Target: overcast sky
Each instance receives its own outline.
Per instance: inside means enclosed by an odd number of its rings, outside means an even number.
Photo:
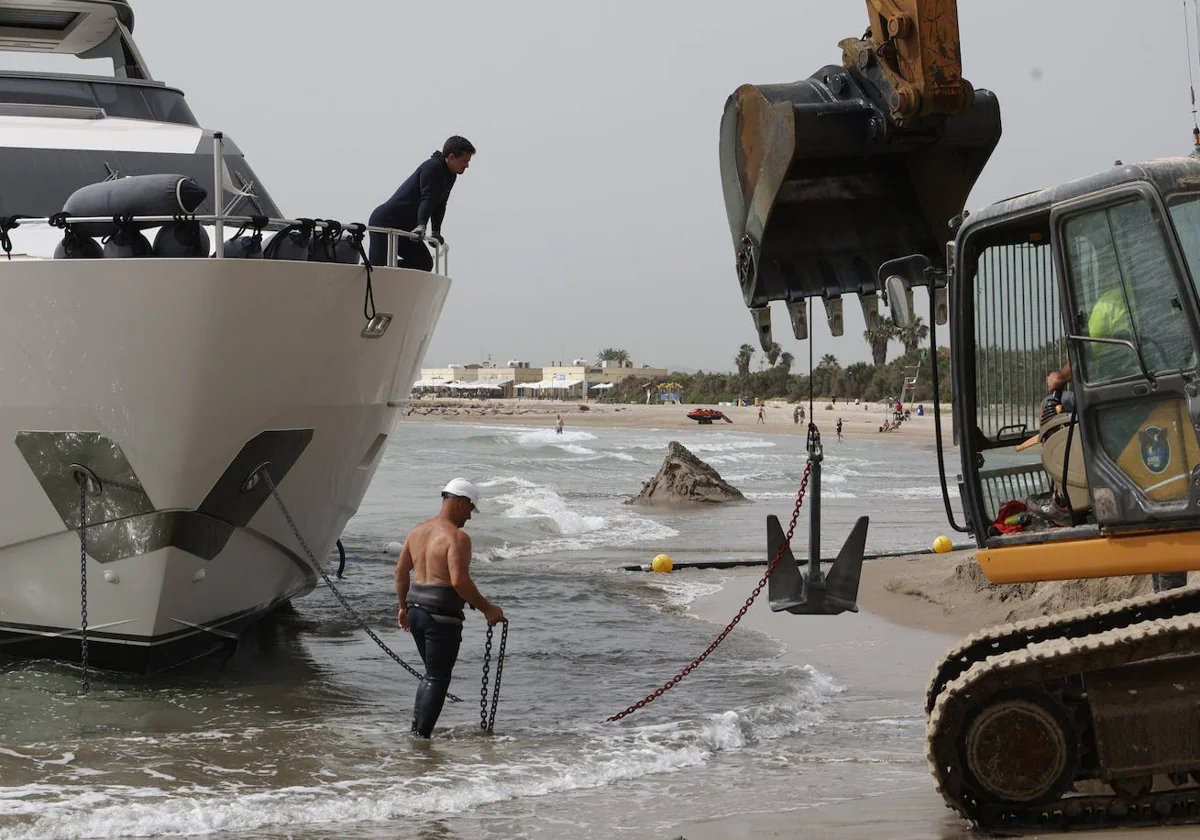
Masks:
[[[861,35],[867,24],[866,4],[857,0],[760,0],[751,3],[523,0],[414,3],[407,0],[208,0],[204,3],[136,2],[137,40],[155,78],[183,89],[202,124],[231,134],[286,214],[362,220],[450,134],[463,134],[479,148],[470,170],[457,182],[444,223],[454,283],[424,366],[518,358],[540,365],[559,359],[590,358],[604,345],[626,348],[637,364],[730,371],[738,345],[757,341],[736,280],[718,173],[718,128],[725,100],[740,84],[796,81],[840,59],[839,39]],[[1187,53],[1182,0],[964,0],[959,4],[965,78],[998,94],[1005,134],[968,203],[969,208],[1126,162],[1191,152]],[[817,305],[815,354],[833,353],[844,363],[869,358],[858,301],[846,299],[846,336],[830,338]],[[776,341],[807,364],[808,347],[792,338],[783,305],[773,310]]]

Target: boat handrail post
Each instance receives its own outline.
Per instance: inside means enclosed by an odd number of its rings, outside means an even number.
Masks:
[[[221,260],[224,256],[223,191],[223,132],[215,131],[213,135],[214,181],[213,191],[214,211],[214,257]]]
[[[398,232],[393,229],[389,229],[387,233],[387,256],[386,263],[387,267],[397,267],[398,263]]]

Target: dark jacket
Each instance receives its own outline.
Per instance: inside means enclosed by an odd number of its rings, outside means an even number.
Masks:
[[[371,225],[407,230],[430,223],[432,232],[440,231],[449,195],[457,176],[449,170],[442,152],[436,151],[427,161],[423,162],[386,202],[375,209],[370,218]]]

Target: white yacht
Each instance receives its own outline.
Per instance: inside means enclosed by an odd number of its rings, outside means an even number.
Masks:
[[[80,661],[85,639],[90,666],[139,672],[165,669],[223,647],[272,609],[314,588],[317,573],[274,501],[263,473],[270,476],[315,557],[325,560],[368,487],[420,365],[450,286],[442,261],[432,273],[292,254],[293,258],[230,258],[226,249],[189,256],[151,254],[132,259],[86,235],[87,226],[61,214],[76,190],[133,176],[176,176],[203,190],[204,202],[186,209],[216,244],[249,225],[276,231],[288,224],[237,147],[198,125],[181,92],[152,79],[132,39],[134,13],[126,0],[0,0],[0,54],[22,71],[0,71],[0,238],[0,254],[0,654]],[[104,76],[40,72],[47,55],[104,65]],[[296,240],[338,229],[326,222],[293,225]],[[126,222],[153,237],[150,211],[138,226],[124,210]],[[87,558],[81,558],[81,522]]]

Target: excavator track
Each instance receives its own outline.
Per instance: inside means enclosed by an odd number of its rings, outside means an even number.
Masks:
[[[1107,609],[1108,620],[1118,622],[1110,629],[1072,636],[1043,638],[975,660],[941,687],[928,719],[926,752],[935,781],[948,806],[984,830],[1003,833],[1158,824],[1200,824],[1200,787],[1187,780],[1200,778],[1200,757],[1189,738],[1197,736],[1195,724],[1187,723],[1176,735],[1169,715],[1173,709],[1186,723],[1194,717],[1192,696],[1200,684],[1200,612],[1122,624],[1129,611],[1171,602],[1177,610],[1193,592],[1133,600]],[[1130,770],[1139,754],[1156,755],[1155,724],[1177,742],[1178,763],[1168,769]],[[1104,780],[1112,790],[1098,793],[1103,755],[1116,754],[1123,769]],[[1061,622],[1024,622],[1026,632],[1045,626],[1047,635],[1062,629]],[[1154,791],[1155,776],[1170,780],[1170,789]],[[979,650],[979,639],[963,644],[958,650]],[[1079,619],[1064,615],[1067,627],[1080,627]],[[1167,696],[1167,706],[1155,706],[1155,694]],[[997,633],[1005,645],[1011,644],[1012,634]],[[1097,702],[1106,702],[1102,715],[1094,713]]]
[[[938,697],[947,685],[979,662],[991,657],[1015,651],[1036,643],[1060,638],[1075,638],[1147,621],[1191,613],[1200,613],[1200,587],[1184,587],[1165,592],[1118,601],[1097,607],[1087,608],[1007,624],[985,629],[969,636],[952,649],[936,665],[927,687],[924,712],[928,716],[933,710]]]

